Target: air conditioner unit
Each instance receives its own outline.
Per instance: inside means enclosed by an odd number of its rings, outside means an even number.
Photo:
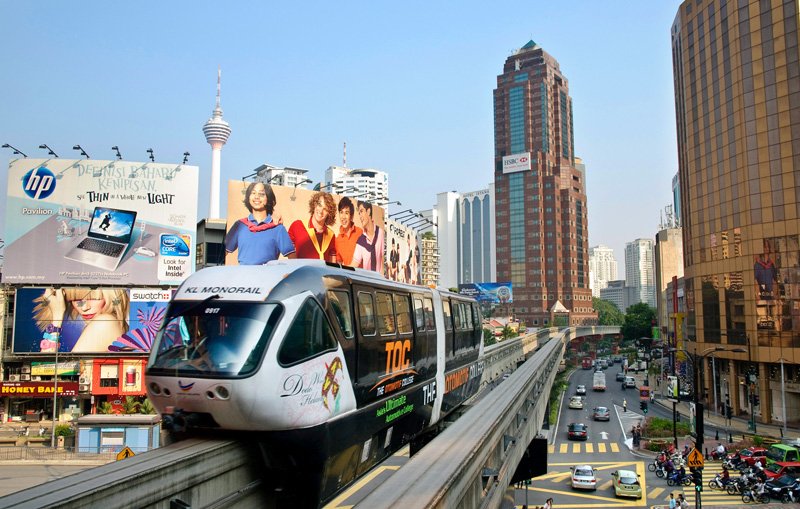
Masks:
[[[30,381],[31,376],[29,375],[31,374],[22,374],[20,378],[22,382],[23,381]]]
[[[31,379],[33,381],[40,381],[42,380],[41,376],[32,376]]]
[[[21,373],[26,374],[30,374],[31,372],[31,367],[29,366],[23,366],[21,370]]]
[[[12,374],[7,378],[12,382],[18,382],[20,379],[20,375],[16,374]]]
[[[79,392],[89,392],[90,390],[90,385],[88,384],[79,384]]]
[[[82,384],[87,384],[88,382],[88,381],[87,377],[80,377],[79,379],[79,383]]]

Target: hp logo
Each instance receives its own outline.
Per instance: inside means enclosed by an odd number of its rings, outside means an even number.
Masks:
[[[27,172],[22,180],[24,192],[32,199],[43,199],[49,197],[55,189],[56,185],[56,178],[52,171],[45,167],[40,167]]]

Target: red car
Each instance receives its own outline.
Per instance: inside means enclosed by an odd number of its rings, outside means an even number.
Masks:
[[[749,447],[749,448],[740,450],[738,453],[728,455],[729,460],[733,461],[737,455],[749,466],[754,466],[757,460],[760,460],[762,466],[766,466],[766,449],[761,447]]]
[[[769,479],[773,479],[778,478],[785,474],[789,475],[792,477],[797,478],[800,474],[800,462],[777,462],[773,464],[772,469],[765,469],[764,472]]]

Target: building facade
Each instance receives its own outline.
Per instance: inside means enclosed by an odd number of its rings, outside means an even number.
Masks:
[[[718,398],[705,400],[717,412],[726,401],[735,415],[750,416],[751,422],[796,423],[800,417],[800,206],[797,177],[800,166],[800,60],[798,56],[798,4],[796,0],[733,1],[727,0],[690,1],[681,3],[671,29],[672,39],[680,188],[680,212],[683,234],[686,322],[676,347],[697,354],[697,363],[705,366],[702,388]]]
[[[466,193],[450,192],[438,193],[436,205],[430,210],[431,221],[437,226],[433,227],[439,243],[440,264],[438,285],[449,289],[465,283],[497,282],[496,264],[494,184],[485,189]],[[423,217],[427,217],[428,211],[422,211]]]
[[[631,288],[634,293],[634,300],[628,304],[630,305],[640,302],[656,308],[655,285],[654,242],[650,239],[637,239],[626,244],[625,253],[625,260],[626,274],[625,279],[627,287]]]
[[[332,193],[371,202],[386,208],[389,201],[389,175],[385,172],[373,169],[355,169],[339,166],[331,166],[326,170],[324,186]]]
[[[617,280],[617,262],[614,256],[613,248],[603,245],[599,245],[589,249],[589,264],[591,277],[590,282],[593,297],[600,297],[600,290],[608,286],[608,281]]]
[[[307,176],[308,170],[298,168],[284,167],[276,167],[265,163],[254,170],[254,181],[275,185],[290,187],[298,187],[301,189],[307,189],[311,181]]]
[[[572,102],[566,77],[561,72],[557,61],[531,40],[507,58],[494,90],[496,227],[497,231],[497,278],[502,281],[511,281],[514,289],[513,313],[530,326],[547,326],[552,320],[551,308],[559,301],[569,310],[569,325],[596,324],[597,316],[593,309],[589,277],[587,205],[584,170],[577,168],[574,147]]]
[[[607,282],[607,287],[600,289],[600,298],[611,302],[623,313],[625,313],[627,306],[627,300],[626,289],[624,280],[612,280]]]
[[[682,279],[684,274],[683,269],[683,251],[682,232],[680,228],[666,228],[659,231],[656,236],[656,241],[654,249],[655,267],[656,305],[658,320],[662,332],[666,333],[668,324],[675,310],[668,305],[668,285],[676,278]]]

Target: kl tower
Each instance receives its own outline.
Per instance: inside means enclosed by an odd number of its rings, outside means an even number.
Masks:
[[[220,218],[219,205],[220,207],[220,172],[221,150],[227,141],[231,133],[231,129],[228,123],[222,119],[223,112],[220,105],[220,95],[221,69],[218,69],[218,76],[216,102],[216,106],[212,113],[212,117],[203,125],[203,132],[207,141],[211,146],[212,152],[211,180],[209,210],[209,218]]]

